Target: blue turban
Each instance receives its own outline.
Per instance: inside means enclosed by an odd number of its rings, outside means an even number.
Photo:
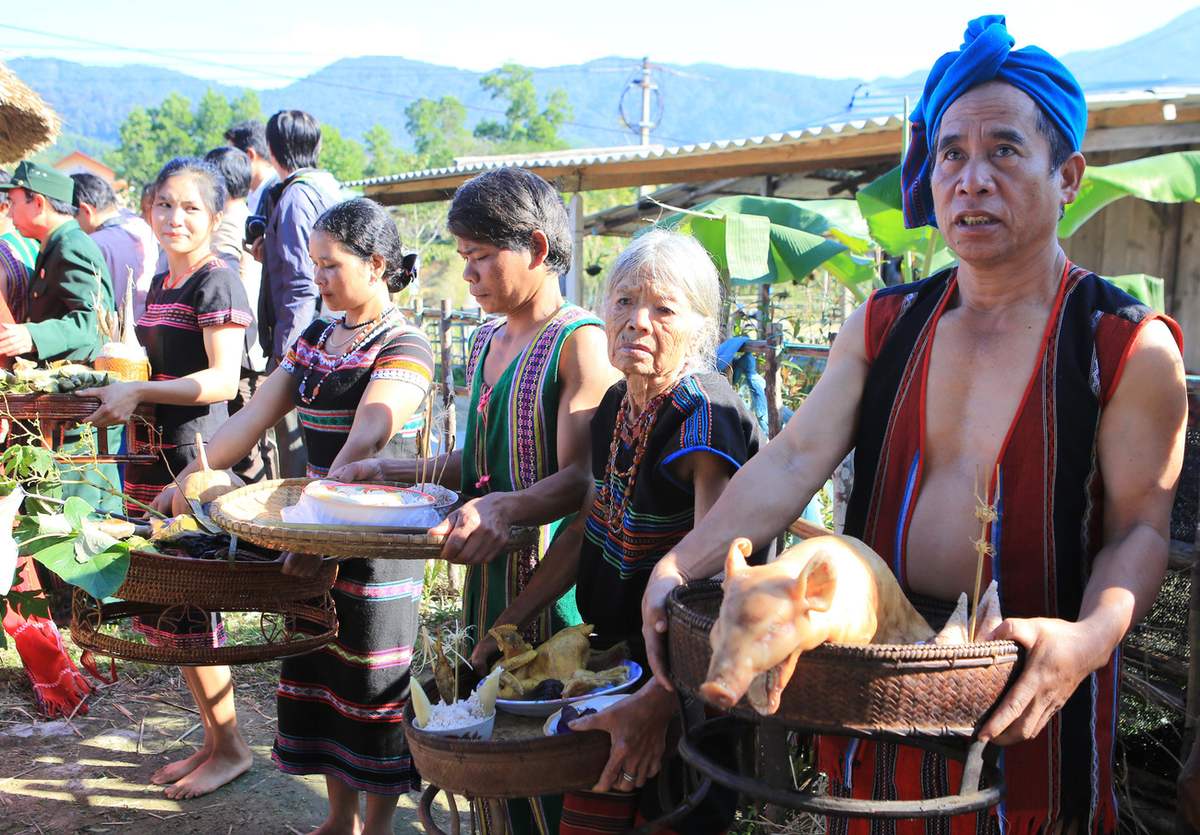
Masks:
[[[1004,15],[987,15],[968,23],[960,51],[946,53],[937,60],[926,81],[922,96],[911,115],[911,141],[902,167],[902,191],[905,225],[909,228],[936,224],[930,183],[933,161],[929,144],[938,134],[942,118],[950,105],[971,88],[992,80],[1004,81],[1030,96],[1077,152],[1081,147],[1087,123],[1087,107],[1082,89],[1070,71],[1057,59],[1034,45],[1013,51],[1014,40],[1006,28]]]

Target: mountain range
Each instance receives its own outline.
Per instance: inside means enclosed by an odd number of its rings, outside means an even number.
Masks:
[[[732,68],[713,63],[686,65],[657,65],[652,78],[659,87],[652,140],[666,145],[756,135],[821,123],[854,113],[855,92],[871,88],[919,93],[923,72],[900,79],[832,79],[775,71]],[[478,86],[482,73],[392,57],[344,58],[284,87],[257,91],[265,114],[284,108],[302,108],[355,139],[375,123],[385,125],[400,144],[408,145],[404,109],[414,99],[454,95],[468,107],[468,122],[498,118],[503,107]],[[89,153],[117,144],[119,125],[135,106],[154,106],[171,93],[178,92],[195,103],[209,87],[233,98],[242,90],[151,65],[92,66],[50,58],[15,58],[6,63],[63,117],[65,138]],[[1109,48],[1068,54],[1063,58],[1087,90],[1200,84],[1200,7],[1143,36]],[[588,147],[635,144],[638,137],[620,123],[621,105],[631,122],[640,116],[640,91],[628,83],[639,75],[640,60],[612,57],[575,65],[533,69],[534,83],[541,96],[556,88],[566,89],[574,114],[560,133],[574,146]]]

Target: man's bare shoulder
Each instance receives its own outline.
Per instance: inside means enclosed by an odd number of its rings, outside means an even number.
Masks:
[[[864,302],[852,312],[843,324],[837,335],[831,348],[831,361],[838,358],[855,359],[865,361],[867,357],[866,344],[867,312],[869,302]]]
[[[1108,407],[1149,406],[1165,399],[1178,401],[1186,396],[1186,376],[1183,359],[1176,338],[1166,323],[1160,320],[1151,320],[1140,327],[1129,350]]]
[[[609,364],[607,341],[603,328],[593,325],[584,325],[577,328],[565,339],[561,350],[559,364],[559,373],[566,383],[577,385],[588,383],[601,386],[605,389],[619,378],[619,373]]]

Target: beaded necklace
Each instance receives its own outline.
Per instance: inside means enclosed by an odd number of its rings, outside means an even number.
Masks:
[[[604,479],[603,496],[606,524],[609,534],[614,537],[622,526],[625,513],[632,497],[640,465],[645,454],[648,440],[664,401],[672,395],[673,387],[651,399],[642,411],[632,428],[633,438],[633,457],[630,467],[624,472],[619,471],[616,464],[622,429],[627,424],[632,404],[627,390],[617,413]],[[619,479],[626,479],[625,487],[619,506],[613,500],[614,487]]]
[[[320,389],[329,376],[338,371],[348,358],[355,354],[360,347],[388,327],[392,316],[396,311],[396,307],[392,307],[382,313],[375,321],[374,327],[356,332],[355,337],[341,354],[333,362],[329,370],[317,379],[310,395],[308,391],[309,382],[319,361],[315,358],[305,371],[298,387],[299,400],[306,405],[311,405],[319,395]],[[335,320],[326,326],[314,347],[319,351],[323,351],[330,335],[339,322]]]
[[[358,330],[371,325],[377,321],[382,317],[391,313],[395,309],[394,305],[389,307],[381,311],[380,314],[372,319],[363,321],[353,325],[346,324],[346,317],[344,313],[338,323],[345,329],[351,331]]]

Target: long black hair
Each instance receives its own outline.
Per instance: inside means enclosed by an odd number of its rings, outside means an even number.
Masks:
[[[324,212],[314,224],[314,231],[320,231],[338,242],[357,257],[368,260],[375,255],[381,256],[385,262],[383,277],[390,292],[398,292],[409,285],[417,274],[417,255],[404,253],[400,236],[395,223],[388,213],[379,203],[367,198],[356,198],[336,204]]]

